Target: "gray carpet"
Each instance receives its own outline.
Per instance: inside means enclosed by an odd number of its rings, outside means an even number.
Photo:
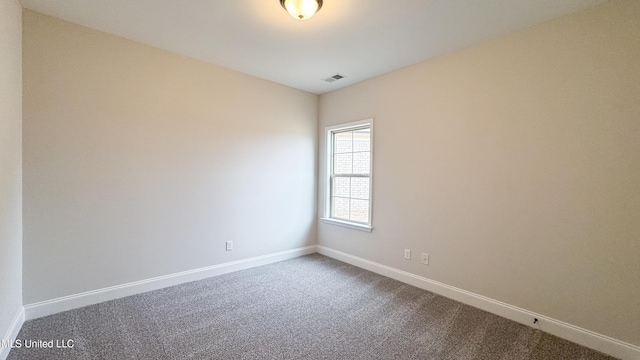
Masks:
[[[73,349],[12,349],[8,360],[33,359],[588,359],[612,359],[607,356],[528,327],[376,274],[320,255],[315,254],[295,259],[215,277],[86,307],[26,322],[17,339],[44,340],[74,339]]]

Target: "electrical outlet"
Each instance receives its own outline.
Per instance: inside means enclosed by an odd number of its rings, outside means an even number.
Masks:
[[[428,265],[429,263],[429,254],[427,253],[422,253],[422,258],[421,263],[425,265]]]
[[[226,241],[226,251],[231,251],[233,248],[233,241]]]
[[[404,252],[404,258],[408,260],[412,259],[411,258],[411,250],[409,249],[405,249]]]

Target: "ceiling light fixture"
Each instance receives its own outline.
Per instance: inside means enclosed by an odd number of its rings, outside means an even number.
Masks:
[[[323,0],[280,0],[281,6],[294,18],[298,20],[305,20],[311,17],[318,11],[319,11],[323,4]]]

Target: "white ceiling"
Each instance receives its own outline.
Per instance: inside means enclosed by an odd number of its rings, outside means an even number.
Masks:
[[[317,94],[321,94],[409,65],[467,47],[607,0],[324,0],[324,6],[313,18],[303,21],[292,19],[276,0],[20,0],[25,8],[126,38]],[[347,75],[345,79],[330,83],[321,80],[337,73]]]

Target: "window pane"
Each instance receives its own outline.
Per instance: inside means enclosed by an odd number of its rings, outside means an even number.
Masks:
[[[352,132],[343,132],[339,133],[334,133],[334,142],[335,146],[334,149],[335,153],[343,153],[352,152],[353,150]]]
[[[329,131],[330,149],[330,163],[328,189],[330,202],[327,217],[364,224],[369,224],[371,200],[371,159],[372,131],[369,123],[363,122],[348,124],[341,128],[335,127]]]
[[[332,191],[333,189],[333,196],[348,197],[350,196],[350,179],[352,178],[346,177],[335,177],[334,179],[333,186]]]
[[[353,152],[362,151],[370,151],[370,129],[364,129],[360,130],[353,131]]]
[[[332,198],[333,200],[333,207],[332,212],[334,217],[345,219],[349,220],[349,199],[341,198]]]
[[[348,153],[346,154],[336,154],[334,160],[334,174],[345,174],[352,173],[353,161],[353,153]]]
[[[353,153],[353,174],[369,174],[370,168],[370,152],[363,152],[361,153]]]
[[[362,222],[368,222],[369,210],[369,201],[365,200],[361,200],[351,199],[351,206],[350,219],[355,221]]]
[[[351,188],[350,197],[358,199],[362,199],[369,200],[369,178],[364,178],[356,177],[351,179]]]

